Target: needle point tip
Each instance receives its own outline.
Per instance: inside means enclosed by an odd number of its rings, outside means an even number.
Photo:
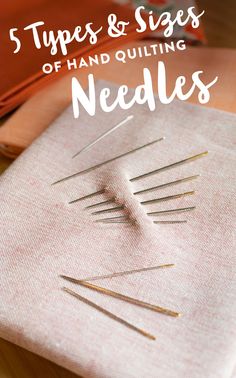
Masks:
[[[156,339],[156,337],[151,335],[149,335],[149,337],[150,339],[155,341]]]

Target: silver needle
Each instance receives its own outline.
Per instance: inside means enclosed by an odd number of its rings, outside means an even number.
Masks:
[[[138,195],[154,191],[165,188],[171,186],[172,186],[185,182],[193,180],[198,178],[201,175],[196,175],[188,177],[185,178],[170,182],[156,186],[146,189],[138,191],[133,193],[133,195]]]
[[[100,206],[112,203],[114,203],[116,199],[115,197],[114,197],[110,199],[102,202],[87,206],[86,208],[85,206],[85,209],[89,209]]]
[[[180,165],[185,164],[189,162],[193,161],[199,158],[201,158],[207,155],[208,154],[208,150],[204,152],[193,156],[177,162],[171,164],[160,168],[149,172],[135,177],[129,180],[131,181],[131,182],[139,180],[152,175],[159,173],[163,171],[168,170]]]
[[[188,208],[183,208],[171,209],[162,211],[158,211],[152,212],[147,213],[148,216],[156,216],[169,215],[175,213],[183,213],[195,210],[197,208],[195,207],[186,207]]]
[[[125,207],[126,206],[122,205],[120,206],[119,206],[112,208],[107,209],[98,211],[91,213],[92,215],[96,215],[106,213],[119,211],[124,209]]]
[[[121,216],[115,217],[105,218],[97,220],[94,221],[97,223],[107,222],[109,221],[124,220],[128,220],[129,218],[126,214],[125,216]]]
[[[68,203],[71,204],[87,199],[91,198],[98,195],[103,194],[107,191],[106,190],[105,188],[101,190],[100,190],[84,196],[74,200],[73,200]]]
[[[125,224],[134,225],[135,223],[135,221],[127,220],[123,220],[125,221],[119,220],[121,221],[117,220],[119,221],[105,221],[100,223],[105,224]]]
[[[129,116],[115,126],[110,129],[101,135],[96,139],[92,142],[83,148],[72,157],[73,158],[74,158],[80,154],[80,153],[84,152],[93,146],[98,142],[108,135],[134,118],[134,117],[135,116],[131,115]]]
[[[169,196],[155,199],[151,200],[143,201],[139,203],[142,205],[147,205],[155,203],[167,201],[175,199],[178,199],[187,196],[194,195],[195,193],[195,191],[189,191],[191,192],[187,192],[179,194]]]
[[[182,220],[184,221],[155,221],[152,223],[157,224],[178,224],[187,223],[187,220]]]
[[[128,156],[128,155],[136,152],[142,149],[152,145],[165,139],[164,138],[163,136],[162,138],[160,138],[151,142],[141,146],[122,154],[115,157],[104,162],[98,164],[86,169],[75,173],[69,176],[63,178],[51,184],[54,185],[69,180],[73,178],[90,172],[105,165],[123,157]]]

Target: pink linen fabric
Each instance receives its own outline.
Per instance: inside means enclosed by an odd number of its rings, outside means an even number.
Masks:
[[[99,109],[95,117],[90,117],[83,111],[80,120],[74,120],[71,107],[66,110],[42,136],[33,143],[1,177],[0,194],[1,199],[0,268],[0,336],[49,359],[85,377],[108,378],[160,377],[169,378],[232,378],[235,371],[236,329],[236,288],[234,228],[235,212],[235,153],[236,115],[179,102],[166,106],[158,103],[156,111],[151,113],[145,106],[135,105],[131,111],[116,110],[106,115]],[[65,274],[80,278],[161,264],[174,263],[174,268],[97,281],[97,284],[139,299],[184,313],[181,318],[170,318],[91,291],[62,280],[58,275]],[[106,185],[109,196],[116,195],[118,203],[124,203],[137,222],[135,226],[98,224],[85,206],[108,199],[108,194],[69,206],[69,201],[100,189]],[[60,290],[62,286],[66,286],[156,336],[156,341],[148,340]],[[167,137],[164,141],[66,182],[51,186],[56,180],[130,150],[162,136]],[[129,182],[130,178],[196,154],[209,149],[209,156],[202,159],[136,182]],[[73,154],[131,113],[135,119],[73,160]],[[198,180],[140,196],[133,196],[132,192],[195,174],[202,174]],[[147,216],[147,212],[197,205],[196,212],[154,219]],[[141,206],[140,201],[192,190],[196,190],[196,195],[164,203]],[[154,225],[152,220],[187,219],[188,224],[172,225]],[[100,81],[97,85],[98,90],[109,85],[114,95],[118,87]]]

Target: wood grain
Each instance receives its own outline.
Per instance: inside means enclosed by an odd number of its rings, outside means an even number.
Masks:
[[[4,172],[10,165],[12,162],[12,160],[3,156],[0,156],[0,174]]]
[[[64,378],[78,378],[78,376],[56,365],[51,362],[21,348],[2,339],[0,339],[0,377],[3,378]]]
[[[77,377],[73,373],[69,372],[62,368],[48,361],[25,350],[4,340],[0,339],[0,378],[7,378],[73,378]],[[236,0],[227,0],[227,2],[211,0],[199,0],[198,3],[200,9],[204,9],[206,13],[204,17],[204,26],[209,46],[216,47],[223,47],[236,48],[236,25],[235,21],[236,17]],[[11,160],[4,157],[0,157],[0,173],[4,171],[10,164]]]

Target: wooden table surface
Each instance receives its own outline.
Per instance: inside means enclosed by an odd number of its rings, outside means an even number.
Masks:
[[[68,378],[74,378],[78,377],[62,368],[40,357],[6,341],[0,339],[0,378]],[[207,12],[204,18],[204,26],[209,46],[216,47],[221,47],[236,48],[236,1],[234,0],[221,1],[209,0],[198,0],[199,7]],[[0,173],[4,171],[10,164],[11,160],[4,157],[0,157]]]

